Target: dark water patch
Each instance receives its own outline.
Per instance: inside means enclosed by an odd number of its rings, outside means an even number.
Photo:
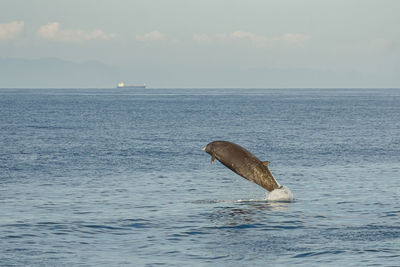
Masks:
[[[7,235],[3,237],[7,239],[8,238],[13,239],[26,238],[37,237],[37,235],[31,234],[19,234],[15,235]]]
[[[258,224],[241,224],[237,225],[230,225],[217,227],[220,229],[244,229],[257,228],[261,226]]]
[[[321,215],[317,215],[313,217],[316,219],[326,219],[329,217],[327,216]]]
[[[98,230],[103,231],[103,230],[107,231],[112,230],[112,231],[125,230],[125,228],[113,226],[107,225],[92,225],[88,224],[90,225],[81,225],[81,227],[84,227]]]
[[[333,250],[331,251],[325,251],[311,252],[301,253],[294,256],[293,258],[302,258],[313,257],[323,255],[330,255],[330,254],[334,255],[344,253],[347,251],[337,250]]]
[[[45,125],[28,125],[24,126],[27,128],[31,128],[41,130],[59,130],[57,131],[64,130],[75,130],[78,128],[74,127],[68,127],[64,125],[63,126]]]
[[[365,241],[372,242],[388,240],[400,238],[400,227],[395,226],[367,225],[368,226],[354,227],[349,227],[336,229],[332,229],[328,231],[324,231],[323,234],[327,239],[331,239],[345,241]]]
[[[11,224],[6,224],[0,225],[0,227],[4,227],[5,229],[10,228],[27,228],[32,226],[32,224],[26,223],[13,223]]]
[[[335,204],[339,205],[350,204],[355,204],[353,202],[345,201],[340,201]]]
[[[400,258],[400,253],[397,255],[379,255],[376,257],[383,258]]]
[[[153,221],[144,219],[125,219],[123,220],[118,221],[115,223],[122,226],[120,227],[127,228],[141,228],[145,229],[146,228],[150,228],[157,227],[157,223],[156,225]]]
[[[277,225],[270,227],[273,229],[280,229],[284,230],[299,229],[304,228],[304,226],[302,225]]]
[[[385,217],[399,217],[400,219],[400,211],[387,211],[389,212],[385,212],[383,213]]]
[[[93,212],[91,211],[74,211],[74,214],[79,215],[84,215],[93,214]]]
[[[203,231],[193,230],[192,231],[188,231],[183,233],[190,236],[195,235],[204,235],[211,234]]]

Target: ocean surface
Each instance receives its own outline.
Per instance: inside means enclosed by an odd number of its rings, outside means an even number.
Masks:
[[[400,89],[394,89],[171,89],[121,90],[113,89],[0,89],[0,266],[291,266],[297,264],[308,266],[400,266]],[[279,183],[290,188],[296,200],[291,203],[267,203],[265,190],[235,174],[217,161],[211,166],[210,156],[200,149],[213,140],[227,140],[240,144],[262,160],[270,160],[270,169]]]

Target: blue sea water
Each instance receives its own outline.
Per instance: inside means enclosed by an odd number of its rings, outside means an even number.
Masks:
[[[239,89],[150,89],[137,91],[109,89],[0,89],[0,266],[260,266],[288,266],[299,264],[306,266],[400,266],[400,89],[287,89],[283,90]],[[270,160],[270,169],[279,183],[288,186],[295,195],[293,203],[270,203],[265,201],[266,191],[232,172],[217,161],[211,166],[210,156],[200,149],[213,140],[228,140],[242,145],[262,160]]]

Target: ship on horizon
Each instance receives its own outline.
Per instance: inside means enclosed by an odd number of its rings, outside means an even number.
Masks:
[[[145,89],[146,87],[147,86],[143,83],[144,84],[136,84],[126,85],[125,83],[121,82],[120,81],[117,85],[117,88],[132,89]]]

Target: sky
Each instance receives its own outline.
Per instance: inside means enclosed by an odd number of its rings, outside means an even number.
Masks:
[[[142,81],[157,87],[333,87],[400,87],[400,1],[396,0],[204,0],[67,0],[0,0],[0,58],[38,59],[53,58],[80,63],[88,61],[95,61],[121,70],[128,80]]]

